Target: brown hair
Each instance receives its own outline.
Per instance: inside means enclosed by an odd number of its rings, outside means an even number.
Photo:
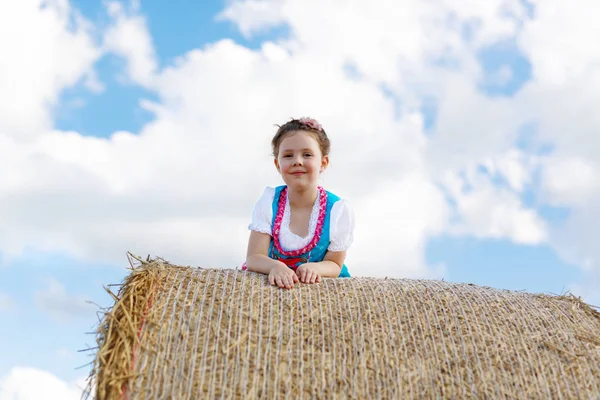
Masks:
[[[292,119],[279,127],[271,142],[274,157],[278,157],[279,148],[282,141],[288,134],[299,131],[305,131],[310,133],[318,143],[322,154],[324,156],[328,155],[330,150],[330,141],[325,131],[322,127],[316,120],[309,118],[302,118],[298,119]]]

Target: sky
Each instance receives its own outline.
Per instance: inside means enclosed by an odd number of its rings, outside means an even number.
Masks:
[[[331,137],[332,151],[322,185],[350,203],[356,218],[355,238],[346,262],[353,276],[441,279],[513,290],[553,294],[572,293],[592,305],[600,306],[600,177],[600,112],[600,25],[594,20],[594,0],[493,0],[483,1],[415,0],[242,0],[189,2],[53,0],[0,1],[0,347],[0,399],[78,399],[93,358],[94,332],[104,309],[112,304],[103,286],[119,283],[128,274],[126,252],[163,257],[173,264],[236,269],[244,260],[252,208],[265,187],[281,184],[270,155],[270,141],[277,127],[291,117],[311,116],[319,120]]]

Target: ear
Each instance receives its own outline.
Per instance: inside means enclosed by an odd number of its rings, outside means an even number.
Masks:
[[[274,158],[274,164],[278,172],[281,173],[280,167],[278,161],[278,159],[276,158]]]
[[[321,173],[325,171],[329,163],[329,159],[327,155],[326,155],[322,157],[322,160],[320,170]]]

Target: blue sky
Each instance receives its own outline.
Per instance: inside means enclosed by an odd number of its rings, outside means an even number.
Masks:
[[[363,234],[349,254],[349,260],[361,267],[366,259],[386,266],[382,274],[405,276],[412,270],[433,278],[435,266],[444,265],[442,279],[506,289],[558,294],[574,290],[590,302],[598,300],[596,250],[577,246],[573,232],[590,235],[594,228],[584,222],[595,210],[590,204],[597,194],[589,183],[553,186],[563,168],[596,165],[586,158],[585,144],[576,149],[547,127],[561,124],[544,100],[548,75],[533,63],[542,58],[530,49],[534,34],[518,27],[538,15],[530,3],[514,33],[491,30],[462,36],[460,51],[454,51],[458,66],[441,65],[435,61],[447,56],[443,52],[397,68],[403,80],[393,80],[371,63],[377,54],[359,55],[360,46],[349,47],[339,77],[352,65],[352,78],[342,82],[357,91],[353,98],[343,97],[329,109],[323,102],[309,100],[314,82],[320,82],[325,93],[332,76],[302,75],[312,68],[300,52],[321,51],[302,25],[302,18],[273,22],[256,17],[248,26],[243,8],[222,19],[217,17],[228,6],[220,1],[162,3],[152,0],[123,3],[122,18],[143,17],[158,69],[148,82],[131,78],[126,72],[133,58],[101,46],[105,32],[116,24],[103,2],[70,1],[70,8],[79,11],[93,28],[88,33],[100,56],[81,70],[75,84],[57,87],[54,104],[39,100],[51,122],[32,134],[44,146],[42,137],[50,132],[74,132],[77,138],[99,138],[101,142],[61,141],[69,157],[54,148],[41,151],[74,174],[64,181],[43,173],[42,157],[15,162],[18,171],[33,171],[40,183],[10,193],[16,185],[0,180],[11,200],[32,192],[39,208],[47,209],[48,222],[11,218],[13,236],[3,236],[0,290],[0,382],[18,366],[47,371],[69,384],[88,375],[90,355],[78,351],[95,345],[96,310],[112,303],[102,286],[121,282],[128,272],[125,251],[154,252],[173,261],[195,265],[234,267],[244,257],[246,228],[253,201],[264,185],[275,183],[268,159],[270,131],[244,127],[269,127],[299,110],[320,115],[333,127],[352,127],[347,116],[364,110],[365,127],[378,126],[371,138],[384,137],[403,154],[418,154],[418,167],[406,167],[404,160],[393,160],[394,166],[368,183],[373,154],[338,156],[349,162],[326,178],[356,205],[357,229],[370,230],[378,221],[369,221],[369,192],[381,177],[381,188],[407,176],[417,176],[415,192],[403,191],[404,201],[390,194],[382,208],[395,212],[406,204],[428,204],[414,221],[396,220],[396,225],[410,233],[398,237],[400,251],[382,249]],[[252,193],[240,197],[240,204],[230,219],[216,222],[210,218],[225,202],[217,190],[212,197],[204,197],[206,170],[210,170],[213,187],[240,181],[227,167],[237,162],[254,164],[261,175],[244,184]],[[271,95],[294,80],[299,86],[284,93],[297,97],[281,104],[280,97],[261,96],[265,110],[277,110],[258,121],[243,122],[263,111],[246,112],[238,104],[254,105],[252,93],[261,93],[261,87],[240,88],[235,77],[210,77],[220,68],[227,70],[232,64],[259,81]],[[264,44],[296,40],[299,46],[287,48],[288,56],[307,68],[273,73]],[[199,231],[194,221],[208,221],[221,244],[215,251],[199,232],[180,245],[177,227]],[[64,190],[63,206],[87,211],[66,221],[51,219],[57,209],[47,194]],[[172,209],[154,220],[140,211],[153,190],[161,193],[155,212]],[[331,139],[341,149],[352,149],[352,140],[362,140],[360,127]],[[120,151],[112,135],[119,130],[129,132],[140,144]],[[236,119],[241,127],[239,150],[214,127],[236,130]],[[97,174],[98,182],[107,182],[87,195],[85,184],[88,174]],[[104,90],[94,92],[86,83],[85,75],[93,70]],[[223,162],[220,154],[240,154],[249,145],[252,151],[239,161]],[[381,106],[373,111],[369,105],[391,101],[398,111],[387,115]],[[92,214],[122,216],[91,227]],[[406,121],[411,113],[420,112],[423,125],[416,129]],[[170,129],[171,141],[143,142],[159,133]],[[174,157],[145,173],[144,165],[160,164],[160,149]],[[187,188],[181,196],[165,194],[170,184]],[[411,60],[410,46],[398,48],[404,60]],[[213,48],[222,39],[230,39],[236,46]],[[373,260],[372,254],[384,252],[393,261]],[[332,50],[318,62],[337,62]],[[436,193],[436,200],[415,198],[423,193]],[[359,184],[342,171],[358,171]],[[198,101],[198,113],[187,113],[192,101]],[[198,158],[184,150],[197,145]],[[419,140],[403,131],[419,130]],[[160,170],[171,168],[176,171],[162,177]],[[72,200],[71,191],[82,194],[81,200]],[[186,65],[199,71],[192,79]],[[189,212],[189,223],[176,217]],[[501,217],[487,220],[487,210]],[[393,215],[411,215],[411,210],[402,210]],[[219,258],[220,249],[229,249],[226,257]],[[223,145],[212,150],[204,148],[216,143]],[[231,230],[232,247],[225,246]],[[453,178],[463,185],[458,193]],[[213,102],[222,109],[209,110]],[[380,130],[389,127],[392,136]],[[328,100],[336,94],[323,93]],[[188,178],[172,179],[184,173]],[[216,81],[223,89],[210,86]]]
[[[110,54],[99,60],[96,66],[100,80],[107,87],[105,92],[93,96],[82,84],[63,91],[59,108],[56,115],[56,127],[65,130],[75,130],[84,135],[106,137],[118,130],[137,132],[152,118],[151,114],[139,106],[140,98],[156,99],[155,94],[123,79],[124,59]],[[273,33],[247,38],[229,22],[216,18],[225,5],[218,1],[209,1],[190,6],[189,2],[177,1],[171,2],[167,8],[158,1],[143,2],[142,8],[158,59],[161,68],[174,64],[175,59],[196,48],[202,49],[208,44],[228,38],[250,48],[257,48],[262,41],[277,38]],[[87,17],[101,26],[108,23],[108,16],[101,2],[79,1],[70,2]],[[86,104],[82,107],[77,105],[82,101]]]

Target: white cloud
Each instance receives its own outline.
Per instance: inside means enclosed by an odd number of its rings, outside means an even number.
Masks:
[[[535,18],[527,21],[524,25],[523,34],[519,37],[521,46],[525,49],[532,63],[536,80],[550,89],[573,85],[572,79],[598,70],[598,61],[600,61],[600,43],[594,39],[600,36],[600,27],[596,22],[594,13],[587,12],[597,4],[592,0],[580,0],[577,7],[572,7],[572,3],[566,0],[550,2],[535,1]]]
[[[47,313],[58,321],[64,322],[76,317],[88,317],[94,313],[97,308],[93,305],[86,302],[88,300],[83,296],[71,295],[67,293],[63,285],[54,279],[50,279],[46,288],[35,293],[35,304],[41,310]]]
[[[595,21],[593,13],[585,12],[591,7],[595,7],[596,3],[591,0],[583,0],[578,3],[578,7],[573,8],[572,3],[566,0],[550,2],[536,2],[535,18],[525,21],[522,33],[517,40],[531,63],[533,75],[532,80],[521,94],[519,105],[525,115],[538,125],[538,141],[553,144],[559,156],[578,156],[590,160],[596,159],[600,149],[600,137],[597,133],[600,122],[600,114],[596,112],[600,94],[600,43],[594,39],[600,35],[600,27]]]
[[[49,372],[29,367],[13,367],[6,376],[0,378],[0,400],[36,400],[40,399],[55,400],[79,400],[86,384],[83,379],[70,383],[64,381]]]
[[[26,119],[19,128],[34,133],[36,140],[25,144],[0,131],[0,157],[6,164],[0,175],[1,252],[16,255],[28,246],[43,250],[61,250],[80,258],[122,262],[124,251],[159,254],[174,262],[220,266],[238,266],[244,256],[250,209],[264,186],[280,183],[268,154],[275,123],[281,123],[291,116],[312,115],[321,121],[332,138],[331,165],[325,176],[325,186],[356,204],[358,224],[363,223],[348,259],[352,272],[420,276],[437,273],[423,258],[427,238],[443,232],[487,238],[501,238],[532,245],[548,240],[559,249],[557,238],[569,231],[575,254],[598,261],[591,245],[576,244],[577,229],[598,218],[590,206],[597,195],[592,190],[595,167],[580,167],[600,154],[598,98],[600,77],[583,47],[576,51],[574,61],[564,60],[564,54],[544,41],[560,21],[570,39],[584,38],[573,32],[577,26],[593,38],[594,26],[572,16],[551,14],[546,3],[536,5],[535,21],[529,21],[519,0],[455,2],[406,0],[402,2],[278,1],[231,1],[221,15],[249,35],[283,23],[289,26],[289,37],[251,50],[226,39],[182,55],[171,67],[160,70],[146,23],[135,4],[128,13],[120,3],[109,3],[108,9],[115,22],[104,33],[104,49],[126,58],[128,79],[156,91],[161,103],[141,102],[156,118],[136,133],[115,132],[108,140],[48,129],[49,124],[32,127]],[[477,60],[477,51],[495,42],[516,39],[533,64],[534,79],[512,98],[488,97],[477,88],[485,74]],[[576,209],[570,230],[554,232],[533,208],[524,207],[520,196],[533,184],[536,169],[543,171],[543,190],[550,202],[567,202]],[[521,127],[531,121],[538,127],[534,142],[554,145],[556,158],[540,158],[514,146]],[[435,129],[425,135],[419,106],[430,97],[437,106]],[[95,90],[91,61],[80,64],[73,76],[86,76]],[[387,258],[374,270],[372,256],[385,242]],[[70,35],[57,35],[57,49],[72,44]],[[46,92],[31,91],[35,104],[45,104]],[[55,70],[42,70],[39,78],[54,82]],[[561,161],[580,175],[570,182]],[[559,71],[552,71],[548,59],[561,59]],[[0,126],[17,121],[0,113]],[[0,105],[12,101],[5,91],[0,91]],[[65,83],[48,91],[55,97]],[[507,182],[499,186],[494,183],[497,177]],[[556,97],[570,100],[559,106]],[[489,173],[477,172],[484,165]]]
[[[111,2],[107,4],[107,9],[114,21],[104,35],[104,50],[118,55],[124,58],[127,62],[127,76],[130,81],[146,86],[150,85],[154,77],[157,67],[156,55],[152,43],[152,39],[148,30],[145,18],[136,11],[139,6],[133,5],[131,13],[127,14],[122,4],[118,2]]]
[[[73,85],[88,74],[93,77],[92,65],[100,54],[92,40],[89,26],[78,14],[74,13],[67,1],[58,1],[24,0],[13,2],[0,2],[0,57],[3,61],[0,66],[0,135],[7,135],[19,140],[37,136],[52,125],[52,109],[57,103],[59,94],[62,89]]]
[[[593,163],[583,158],[571,157],[567,158],[563,157],[548,157],[543,164],[541,183],[544,196],[545,195],[547,203],[559,206],[581,206],[594,199],[599,197],[600,186],[599,169],[597,169]]]
[[[442,232],[446,225],[449,212],[448,206],[441,193],[426,176],[421,175],[417,170],[394,182],[390,182],[361,200],[354,208],[359,218],[356,223],[355,243],[349,252],[350,268],[355,261],[356,267],[350,271],[356,276],[421,277],[435,275],[440,278],[444,270],[439,267],[429,270],[423,258],[426,239]]]
[[[536,2],[535,18],[525,22],[523,30],[518,40],[532,65],[533,77],[517,101],[523,115],[536,124],[536,142],[553,145],[554,152],[542,161],[541,196],[547,205],[566,207],[569,211],[566,220],[552,230],[550,243],[564,259],[587,270],[600,271],[600,251],[592,238],[600,235],[600,230],[594,222],[600,220],[600,185],[598,157],[600,153],[600,115],[597,111],[597,106],[600,102],[600,45],[594,38],[600,34],[600,27],[594,20],[593,14],[585,11],[597,5],[592,1],[581,1],[575,9],[570,2],[564,0],[551,2]]]
[[[573,264],[580,266],[585,271],[590,272],[600,273],[600,249],[597,244],[597,239],[600,234],[600,227],[597,221],[600,221],[600,201],[597,200],[585,207],[576,207],[571,209],[568,217],[560,226],[555,228],[551,233],[550,242],[564,259]]]
[[[226,9],[221,13],[221,17],[236,23],[242,32],[248,35],[283,24],[289,26],[293,40],[292,47],[300,46],[315,55],[329,59],[336,58],[354,63],[358,70],[375,80],[390,83],[397,83],[405,79],[401,73],[407,70],[414,74],[420,74],[421,68],[426,66],[429,73],[432,62],[442,58],[470,62],[466,42],[461,38],[467,25],[472,31],[472,44],[478,46],[512,36],[516,32],[519,22],[516,17],[524,15],[524,7],[517,0],[459,3],[451,1],[424,2],[416,0],[406,0],[401,3],[385,0],[374,2],[341,1],[249,0],[237,0],[229,3]],[[335,23],[331,23],[331,17],[335,15]]]
[[[231,20],[235,21],[239,29],[246,37],[250,37],[254,33],[269,29],[285,22],[283,15],[284,2],[280,1],[253,1],[245,2],[235,1],[228,5],[229,6],[218,15],[217,20]]]
[[[439,101],[434,138],[428,151],[429,163],[438,171],[449,169],[457,170],[484,159],[495,158],[503,156],[514,148],[514,144],[518,134],[518,130],[526,120],[521,116],[511,100],[506,98],[491,98],[480,92],[474,80],[468,72],[462,73],[445,73],[439,88],[435,90]]]
[[[425,144],[420,125],[410,121],[394,121],[392,102],[370,84],[346,80],[339,69],[316,66],[309,57],[271,59],[275,45],[266,46],[265,52],[256,53],[224,40],[205,51],[192,52],[156,79],[165,103],[149,105],[157,115],[157,120],[146,126],[139,136],[119,132],[109,139],[85,138],[74,133],[50,132],[33,145],[10,153],[19,168],[12,169],[7,185],[11,190],[5,204],[5,217],[18,228],[5,232],[5,247],[17,252],[30,242],[47,249],[61,249],[83,258],[105,258],[120,262],[126,249],[139,253],[153,252],[177,262],[228,266],[239,265],[243,259],[250,210],[263,185],[279,183],[269,155],[269,142],[274,130],[273,123],[280,122],[290,115],[317,115],[331,133],[333,143],[332,164],[325,178],[335,184],[340,194],[358,199],[366,188],[378,186],[379,182],[371,179],[373,171],[386,170],[388,179],[422,166],[422,150]],[[45,196],[45,211],[35,212],[35,207],[29,207],[27,217],[21,211],[24,204],[34,204],[41,192]],[[371,141],[360,154],[354,154],[355,143],[368,134]],[[236,59],[235,67],[225,68],[231,59]],[[287,79],[290,73],[300,78],[297,82]],[[354,185],[355,180],[365,181],[364,188]],[[217,92],[224,96],[212,97],[203,94]],[[412,265],[406,268],[419,269],[423,265]],[[233,109],[237,118],[230,118]],[[348,112],[357,118],[347,118]]]
[[[489,159],[485,164],[493,174],[496,170],[499,175],[504,177],[511,189],[518,193],[522,193],[526,186],[532,183],[532,176],[534,171],[539,165],[538,157],[525,154],[521,151],[511,148],[508,152],[495,159]]]
[[[450,232],[461,235],[473,235],[481,239],[489,238],[504,239],[510,239],[519,244],[529,244],[533,245],[543,243],[547,237],[545,224],[534,210],[523,209],[519,199],[512,193],[502,190],[494,189],[491,185],[486,187],[477,189],[473,192],[462,196],[459,202],[459,213],[461,220]]]
[[[537,213],[535,209],[526,208],[522,203],[521,194],[526,184],[532,182],[532,175],[538,163],[535,157],[526,155],[512,148],[506,153],[493,158],[488,158],[479,163],[470,163],[464,168],[457,171],[446,170],[441,181],[455,205],[455,214],[449,228],[450,233],[457,235],[472,235],[479,238],[509,239],[521,244],[539,244],[546,241],[548,235],[546,223]],[[506,184],[494,183],[499,180]]]

